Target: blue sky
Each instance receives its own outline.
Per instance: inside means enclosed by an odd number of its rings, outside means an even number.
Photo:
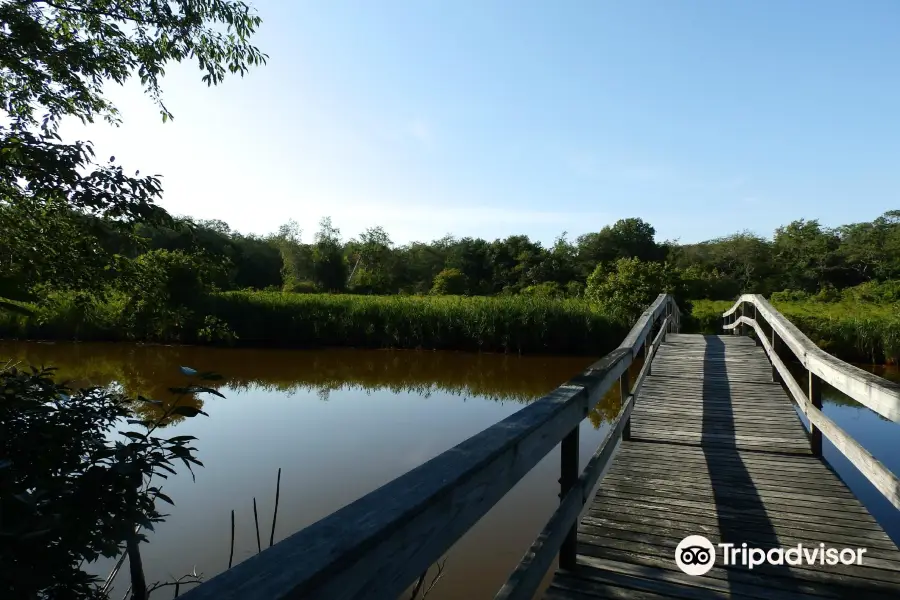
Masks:
[[[639,216],[655,226],[658,238],[695,242],[746,229],[769,236],[776,227],[797,218],[817,219],[829,226],[870,219],[900,206],[900,35],[900,3],[890,0],[846,1],[542,1],[408,0],[308,1],[262,0],[254,3],[264,22],[254,42],[270,56],[268,65],[209,89],[193,63],[170,67],[165,80],[165,99],[176,120],[165,124],[136,84],[108,88],[126,120],[122,126],[66,124],[64,135],[93,140],[100,155],[113,154],[127,167],[164,175],[164,205],[172,213],[224,220],[241,232],[266,233],[293,217],[310,239],[321,216],[330,215],[347,238],[372,225],[382,225],[398,243],[434,239],[446,233],[494,238],[522,232],[548,244],[563,230],[574,236],[626,217]]]

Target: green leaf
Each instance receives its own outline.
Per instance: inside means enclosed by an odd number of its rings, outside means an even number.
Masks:
[[[157,491],[155,495],[156,497],[161,499],[169,504],[174,506],[174,501],[168,496],[160,491]]]

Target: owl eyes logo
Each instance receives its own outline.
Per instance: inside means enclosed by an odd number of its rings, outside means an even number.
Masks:
[[[702,575],[706,573],[714,566],[715,560],[715,549],[712,543],[706,537],[695,535],[684,538],[678,545],[675,551],[675,562],[682,571],[690,575]]]

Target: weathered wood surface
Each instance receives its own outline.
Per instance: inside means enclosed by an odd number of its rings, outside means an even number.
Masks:
[[[823,460],[811,453],[806,431],[782,386],[772,383],[772,371],[764,350],[747,337],[670,334],[659,349],[651,371],[637,395],[631,418],[632,440],[623,442],[579,526],[577,567],[557,572],[545,597],[554,600],[610,598],[649,600],[664,599],[750,598],[786,600],[809,598],[897,599],[900,595],[900,550]],[[686,535],[705,535],[712,543],[729,542],[763,548],[794,546],[867,547],[862,566],[828,565],[802,566],[722,566],[720,559],[708,574],[697,577],[682,573],[674,562],[674,548]]]
[[[743,306],[754,306],[756,316],[761,316],[765,321],[806,368],[831,386],[890,420],[900,423],[900,385],[890,382],[831,356],[819,348],[795,326],[776,310],[761,295],[747,294],[740,297],[733,307],[724,313],[722,317],[734,319]]]
[[[180,596],[185,600],[277,600],[296,598],[323,600],[396,598],[438,559],[571,431],[575,429],[629,366],[658,321],[670,313],[679,315],[672,297],[662,293],[640,318],[618,348],[559,388],[507,418],[343,508]]]
[[[626,371],[619,380],[622,397],[622,407],[613,421],[609,432],[573,486],[564,495],[560,505],[505,584],[493,600],[531,600],[555,558],[558,554],[561,566],[568,566],[565,562],[577,559],[577,535],[576,524],[583,507],[600,476],[607,468],[618,442],[630,427],[630,419],[634,406],[634,397],[638,394],[649,371],[654,356],[670,329],[677,324],[677,313],[667,315],[659,325],[659,331],[651,343],[646,344],[645,361],[633,385],[629,388]],[[571,549],[566,549],[570,535],[573,545]],[[571,555],[563,556],[568,551]]]
[[[771,362],[800,409],[810,421],[813,447],[817,442],[814,433],[819,432],[818,444],[821,448],[821,434],[829,440],[891,504],[900,510],[900,478],[888,469],[860,444],[828,417],[811,401],[782,360],[777,356],[758,322],[743,315],[734,324],[743,323],[753,328],[760,336],[760,341]]]

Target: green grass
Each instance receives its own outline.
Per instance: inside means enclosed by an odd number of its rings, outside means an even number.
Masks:
[[[686,315],[682,320],[682,331],[689,332],[711,334],[720,333],[723,322],[722,314],[732,306],[735,302],[728,300],[693,300],[690,315]]]
[[[341,346],[372,348],[407,348],[520,353],[601,355],[616,347],[627,332],[626,328],[594,310],[584,302],[519,296],[507,297],[432,297],[299,294],[276,292],[228,292],[213,296],[202,313],[222,319],[237,336],[240,345],[292,347]],[[135,338],[126,323],[123,299],[117,298],[83,307],[78,306],[65,295],[56,295],[51,303],[40,309],[34,317],[0,315],[0,337],[39,339],[66,339],[120,341]],[[196,332],[202,325],[200,317],[193,323],[176,322],[164,324],[152,341],[198,343]]]
[[[178,317],[162,323],[152,335],[130,331],[123,297],[113,297],[104,302],[77,303],[70,295],[56,294],[30,318],[0,311],[0,337],[27,339],[60,339],[205,343],[197,334],[207,314],[220,318],[238,337],[238,345],[288,347],[420,348],[425,349],[540,354],[571,354],[599,356],[618,346],[628,329],[582,301],[550,299],[531,296],[473,297],[443,296],[435,297],[336,295],[246,291],[216,294],[193,321]],[[900,308],[897,304],[864,302],[845,299],[834,303],[811,300],[774,302],[774,306],[823,349],[846,361],[877,363],[900,361]],[[684,331],[712,333],[721,331],[722,314],[733,302],[697,300],[684,322]]]
[[[900,305],[888,303],[880,304],[847,300],[833,302],[807,301],[773,302],[773,306],[821,348],[843,360],[878,364],[900,362]],[[717,301],[701,300],[693,302],[693,312],[690,324],[693,330],[708,333],[719,332],[722,322],[721,314],[733,305],[733,301]]]
[[[530,297],[439,297],[288,294],[273,292],[230,292],[216,296],[211,312],[228,323],[243,343],[300,346],[332,346],[416,348],[520,353],[601,354],[615,347],[627,330],[579,301],[546,299]]]

